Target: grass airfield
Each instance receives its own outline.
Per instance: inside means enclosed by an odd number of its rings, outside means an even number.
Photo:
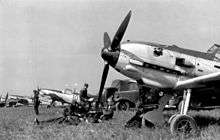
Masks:
[[[45,122],[47,121],[62,116],[62,112],[63,108],[52,108],[48,109],[44,106],[41,106],[39,110],[41,114],[37,117],[40,121],[44,121],[44,123],[37,125],[34,124],[35,115],[32,107],[27,107],[23,107],[11,108],[0,108],[0,140],[23,140],[27,139],[46,140],[65,140],[74,139],[79,140],[83,139],[87,140],[92,140],[96,139],[99,140],[116,139],[123,140],[127,139],[134,140],[168,140],[172,139],[177,140],[186,139],[180,136],[172,136],[170,133],[169,127],[157,128],[124,128],[124,123],[128,120],[134,115],[134,111],[124,112],[116,112],[113,119],[102,123],[90,124],[84,122],[76,126],[63,124],[59,124],[56,122]],[[190,111],[189,114],[193,116],[197,122],[199,127],[199,133],[197,137],[192,137],[188,139],[218,140],[220,139],[220,109],[216,109],[209,111]],[[169,116],[176,112],[172,111],[164,112]]]

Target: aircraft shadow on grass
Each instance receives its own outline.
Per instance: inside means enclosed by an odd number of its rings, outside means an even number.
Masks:
[[[205,128],[211,125],[216,125],[220,126],[220,117],[216,117],[206,116],[197,115],[193,117],[195,120],[197,124],[197,125],[200,129]],[[142,118],[138,115],[136,115],[130,119],[125,125],[125,127],[130,128],[139,128],[143,125],[141,124],[142,122]],[[149,121],[145,120],[145,126],[149,128],[155,128],[154,124]],[[168,114],[167,116],[169,116]]]
[[[74,125],[78,125],[81,121],[78,117],[74,116],[68,117],[60,116],[62,117],[58,117],[45,120],[40,120],[40,121],[37,119],[35,119],[34,124],[38,125],[53,124],[59,124]]]
[[[199,128],[203,128],[207,127],[211,125],[216,125],[220,126],[220,117],[218,117],[204,116],[197,115],[193,117],[197,123],[197,124]]]

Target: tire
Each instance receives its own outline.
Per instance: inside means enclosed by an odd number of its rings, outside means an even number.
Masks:
[[[171,116],[168,121],[168,124],[171,124],[172,120],[179,114],[175,114]]]
[[[179,134],[191,136],[191,135],[195,135],[197,131],[197,125],[195,121],[192,117],[185,115],[177,114],[179,115],[177,115],[171,120],[170,129],[171,130],[171,134],[175,135],[179,135]]]
[[[128,111],[130,107],[129,102],[125,101],[120,101],[122,102],[118,102],[116,105],[116,109],[120,111]]]

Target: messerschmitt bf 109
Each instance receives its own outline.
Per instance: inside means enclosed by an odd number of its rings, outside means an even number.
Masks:
[[[70,104],[74,101],[73,100],[77,102],[80,102],[80,93],[75,91],[75,90],[68,89],[68,88],[64,90],[60,91],[62,90],[51,89],[43,88],[37,88],[37,92],[38,92],[41,98],[41,100],[40,98],[41,102],[43,97],[44,99],[44,101],[49,100],[47,101],[51,100],[50,105],[53,105],[55,101],[59,102],[63,104],[65,103]],[[98,97],[95,95],[91,95],[93,94],[88,93],[88,98],[92,98],[96,99]],[[44,97],[49,97],[49,99],[47,98],[48,99],[44,98]]]
[[[1,96],[0,101],[0,107],[17,107],[26,105],[26,106],[34,104],[33,103],[31,97],[18,95],[12,95],[7,93],[5,97],[3,99]]]
[[[109,70],[109,65],[122,74],[137,81],[138,83],[163,90],[165,94],[159,99],[159,107],[155,110],[146,112],[140,115],[142,118],[157,124],[163,123],[162,111],[164,107],[173,94],[178,91],[183,91],[183,101],[180,112],[174,115],[169,119],[171,131],[173,133],[179,132],[190,133],[195,131],[197,127],[195,120],[187,114],[191,96],[193,90],[198,88],[215,87],[217,88],[220,82],[220,63],[217,54],[220,52],[217,45],[212,46],[207,53],[200,52],[192,50],[180,48],[174,45],[163,45],[155,43],[135,41],[131,41],[121,42],[122,39],[129,22],[131,15],[131,10],[119,27],[112,41],[111,41],[109,36],[105,31],[104,36],[104,46],[101,51],[101,56],[105,62],[99,93],[99,97],[101,96]]]
[[[81,120],[81,121],[84,120],[91,122],[97,122],[102,120],[105,119],[105,120],[113,118],[112,117],[114,112],[112,110],[109,106],[102,107],[96,108],[96,104],[100,105],[101,104],[96,101],[97,96],[95,96],[90,94],[89,93],[87,97],[83,98],[80,95],[80,94],[70,89],[66,89],[63,91],[56,90],[50,89],[42,89],[38,88],[38,89],[33,91],[35,95],[37,93],[41,96],[51,97],[52,102],[57,101],[59,102],[68,104],[64,110],[63,111],[63,116],[57,119],[56,120],[60,123],[64,122],[68,122],[74,124],[78,124],[78,121]],[[36,120],[39,124],[37,117]],[[34,106],[37,107],[37,106],[38,105]]]
[[[79,98],[78,95],[74,94],[73,94],[72,90],[70,91],[71,90],[66,91],[68,90],[63,91],[59,90],[51,89],[38,88],[37,90],[41,98],[42,97],[49,97],[51,101],[50,106],[54,105],[54,104],[55,101],[59,102],[63,104],[65,103],[69,103],[69,102],[71,103],[73,99],[72,99],[73,97],[75,101],[76,99],[78,102]],[[76,96],[73,96],[74,95]]]

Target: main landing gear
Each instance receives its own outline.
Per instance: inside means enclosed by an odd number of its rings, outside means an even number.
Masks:
[[[183,100],[181,106],[180,114],[176,114],[170,117],[169,121],[170,125],[170,129],[171,133],[175,135],[176,134],[196,134],[197,130],[197,125],[195,121],[191,116],[187,115],[190,99],[191,93],[191,89],[186,89],[188,90],[184,90]]]
[[[168,123],[170,124],[170,128],[171,134],[175,135],[177,134],[181,134],[189,136],[191,135],[195,135],[197,131],[197,125],[194,119],[188,115],[187,115],[190,99],[191,93],[191,89],[186,89],[188,90],[184,90],[184,92],[182,104],[181,108],[180,113],[176,114],[170,117]],[[155,126],[163,126],[165,123],[165,121],[163,113],[164,108],[167,103],[171,98],[172,96],[168,94],[165,93],[159,100],[158,104],[160,104],[156,107],[152,108],[142,108],[137,111],[136,115],[127,122],[126,126],[130,126],[130,123],[132,126],[135,121],[133,120],[137,120],[136,118],[142,119],[142,123],[141,126],[146,126],[146,122],[151,123]]]

